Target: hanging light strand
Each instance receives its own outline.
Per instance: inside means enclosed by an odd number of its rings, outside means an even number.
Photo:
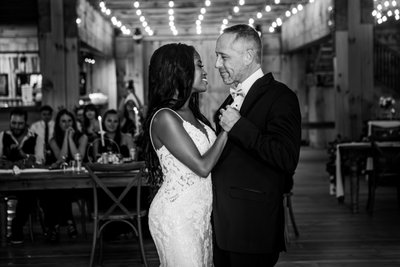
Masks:
[[[123,24],[115,15],[112,15],[112,13],[111,9],[107,8],[105,1],[100,1],[99,4],[100,10],[106,17],[110,17],[110,20],[113,25],[121,30],[122,34],[127,35],[133,35],[132,31],[128,26]],[[145,17],[139,7],[140,7],[140,2],[136,0],[133,4],[133,6],[136,10],[136,14],[141,22],[143,27],[148,34],[150,36],[154,34],[153,30],[150,27],[147,22]]]
[[[399,3],[397,2],[400,0],[374,0],[374,8],[371,14],[375,19],[376,24],[381,24],[388,21],[389,19],[393,19],[397,21],[400,19]]]

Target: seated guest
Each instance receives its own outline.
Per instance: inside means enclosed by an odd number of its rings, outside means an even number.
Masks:
[[[118,104],[118,109],[121,114],[120,115],[124,112],[125,106],[125,105],[128,101],[132,101],[132,105],[136,107],[138,110],[138,111],[142,113],[143,111],[143,105],[140,100],[137,96],[135,92],[134,80],[129,80],[126,89],[126,94],[120,101],[119,106]]]
[[[83,132],[83,128],[84,118],[84,106],[77,106],[74,110],[76,118],[77,126],[78,130],[82,132]]]
[[[11,110],[9,130],[0,133],[0,157],[2,161],[11,163],[10,167],[16,165],[23,168],[28,166],[31,167],[37,162],[42,163],[44,158],[43,147],[43,140],[34,133],[28,129],[27,120],[27,111],[17,108],[12,111]],[[12,229],[11,242],[14,244],[23,243],[23,227],[27,220],[30,212],[35,206],[35,198],[33,194],[29,192],[26,192],[22,194],[16,194],[17,200],[18,200],[16,208],[15,216],[12,222]]]
[[[36,122],[31,125],[30,129],[34,132],[44,140],[45,164],[48,164],[50,159],[49,158],[51,154],[51,150],[49,145],[49,141],[51,137],[52,139],[54,128],[54,121],[52,118],[53,114],[53,110],[51,106],[47,105],[43,105],[40,109],[41,120],[40,120]]]
[[[95,105],[91,104],[89,104],[85,106],[83,116],[84,114],[83,123],[83,128],[82,132],[88,137],[88,142],[90,143],[94,140],[100,135],[98,135],[100,128],[98,118],[98,111]]]
[[[58,111],[55,121],[54,134],[53,139],[50,139],[50,146],[56,162],[52,163],[52,167],[60,166],[60,164],[72,162],[78,153],[82,160],[82,157],[85,153],[88,139],[86,135],[78,132],[75,119],[72,113],[65,109]],[[76,238],[77,232],[72,213],[71,196],[66,192],[53,190],[53,191],[46,192],[46,199],[42,204],[45,215],[45,224],[49,229],[47,237],[50,242],[57,242],[59,239],[59,229],[61,225],[66,225],[68,234],[72,238]]]
[[[141,130],[141,124],[142,118],[141,113],[139,109],[140,108],[136,106],[135,102],[131,96],[132,95],[127,95],[129,96],[125,99],[124,104],[120,109],[121,127],[121,132],[131,134],[135,139],[140,132]],[[136,116],[139,116],[139,119],[136,118]],[[136,113],[135,111],[136,108]]]
[[[88,141],[88,137],[82,133],[77,130],[77,126],[74,115],[65,109],[59,111],[56,117],[54,128],[54,136],[50,140],[50,145],[52,152],[56,159],[56,163],[60,163],[67,162],[74,160],[74,157],[78,152],[82,157],[85,153],[86,148]]]
[[[110,110],[106,111],[103,117],[102,123],[102,127],[105,132],[104,136],[105,144],[104,146],[99,142],[94,143],[94,153],[96,158],[101,156],[101,153],[107,152],[120,153],[124,158],[130,157],[130,149],[134,148],[134,143],[131,134],[122,133],[120,129],[120,122],[117,111],[113,109]],[[117,149],[116,144],[118,147]]]

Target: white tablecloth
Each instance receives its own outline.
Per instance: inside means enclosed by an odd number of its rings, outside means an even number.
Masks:
[[[400,125],[400,121],[396,120],[381,120],[379,121],[368,121],[368,136],[371,136],[372,130],[372,126],[376,126],[382,128],[388,128],[399,127]]]

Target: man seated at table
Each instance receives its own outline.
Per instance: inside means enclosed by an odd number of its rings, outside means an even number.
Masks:
[[[45,164],[48,165],[52,153],[49,144],[49,140],[53,137],[54,127],[54,121],[52,118],[53,114],[53,110],[51,106],[47,105],[45,105],[40,108],[40,113],[41,119],[31,124],[30,130],[37,134],[44,142]]]
[[[2,165],[5,166],[9,165],[11,167],[15,165],[21,168],[30,167],[43,162],[44,158],[43,145],[43,140],[36,134],[29,130],[27,123],[27,111],[17,108],[11,111],[10,118],[9,130],[0,132],[0,158],[3,163]],[[12,231],[11,242],[14,244],[23,243],[23,226],[26,222],[29,216],[30,211],[35,207],[34,203],[36,203],[34,196],[27,192],[20,194],[16,194],[18,202],[17,203],[15,216],[12,222]]]

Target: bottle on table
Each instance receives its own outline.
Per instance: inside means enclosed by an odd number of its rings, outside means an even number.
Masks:
[[[80,172],[82,167],[82,158],[80,154],[81,153],[76,153],[74,156],[74,157],[76,164],[75,164],[77,172]]]
[[[136,159],[136,148],[131,148],[130,151],[130,157],[132,161],[135,161]]]

